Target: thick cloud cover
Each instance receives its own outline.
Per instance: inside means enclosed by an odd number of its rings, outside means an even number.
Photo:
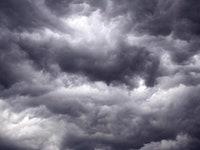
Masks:
[[[0,132],[0,150],[137,150],[200,150],[200,144],[200,97],[200,56],[199,52],[200,40],[200,16],[198,12],[200,8],[200,1],[194,0],[81,0],[0,0]]]

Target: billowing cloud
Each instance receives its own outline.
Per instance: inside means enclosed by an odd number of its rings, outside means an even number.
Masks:
[[[198,12],[200,4],[197,0],[174,0],[104,0],[100,1],[96,0],[38,0],[1,0],[0,6],[0,136],[0,149],[5,150],[138,150],[198,150],[200,146],[200,132],[199,127],[200,119],[199,115],[200,111],[200,79],[199,26],[200,20]]]

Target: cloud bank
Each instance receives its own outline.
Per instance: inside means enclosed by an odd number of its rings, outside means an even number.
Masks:
[[[200,17],[199,12],[200,4],[198,0],[108,0],[17,0],[0,0],[0,132],[0,150],[137,150],[198,150],[200,146],[200,114],[200,56],[199,52],[200,40]]]

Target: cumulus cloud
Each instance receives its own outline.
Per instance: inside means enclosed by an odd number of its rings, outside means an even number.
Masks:
[[[38,1],[30,0],[1,0],[0,5],[0,136],[0,149],[5,150],[138,150],[198,150],[200,146],[200,132],[199,127],[200,119],[199,115],[200,111],[200,81],[199,26],[200,20],[198,12],[200,4],[197,0],[151,0],[99,0],[42,0]]]

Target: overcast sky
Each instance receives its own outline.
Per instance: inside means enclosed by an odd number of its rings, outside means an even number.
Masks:
[[[0,150],[200,150],[200,145],[200,9],[200,0],[195,0],[0,0]]]

